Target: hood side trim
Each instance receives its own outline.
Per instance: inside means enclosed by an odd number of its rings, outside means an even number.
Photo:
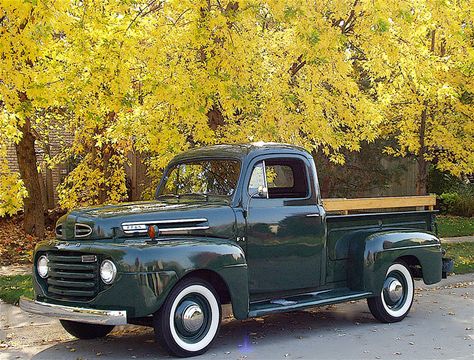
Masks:
[[[195,223],[196,226],[188,226],[171,228],[164,228],[160,229],[160,233],[174,233],[183,231],[200,230],[205,230],[210,229],[208,225],[196,225],[200,223],[207,223],[209,219],[205,218],[195,218],[189,219],[180,219],[158,220],[153,220],[133,222],[125,222],[121,224],[124,232],[128,234],[135,233],[147,233],[147,225],[170,224],[178,224]]]

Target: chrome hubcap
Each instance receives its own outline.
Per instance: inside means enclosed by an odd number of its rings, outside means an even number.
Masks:
[[[204,322],[204,314],[201,308],[198,304],[193,302],[189,302],[189,303],[182,313],[181,317],[183,326],[186,331],[193,333],[200,329]]]
[[[401,282],[397,279],[393,277],[388,277],[385,282],[384,285],[384,291],[388,299],[389,301],[390,299],[391,304],[395,304],[402,298],[403,294],[403,286]]]

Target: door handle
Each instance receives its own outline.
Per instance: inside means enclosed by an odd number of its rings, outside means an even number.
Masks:
[[[322,216],[318,213],[313,213],[311,214],[307,214],[306,217],[318,217]]]

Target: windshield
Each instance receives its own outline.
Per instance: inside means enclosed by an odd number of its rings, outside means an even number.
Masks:
[[[184,195],[207,195],[230,196],[234,193],[240,173],[240,162],[236,160],[227,160],[212,159],[208,160],[202,160],[180,163],[170,168],[165,179],[165,182],[160,191],[159,196],[169,195],[178,197]]]

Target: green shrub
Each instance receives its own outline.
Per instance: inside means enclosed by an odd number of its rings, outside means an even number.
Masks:
[[[466,217],[470,217],[474,216],[474,188],[471,184],[458,187],[455,191],[444,193],[439,196],[440,203],[439,206],[441,212],[447,214],[462,216]]]

